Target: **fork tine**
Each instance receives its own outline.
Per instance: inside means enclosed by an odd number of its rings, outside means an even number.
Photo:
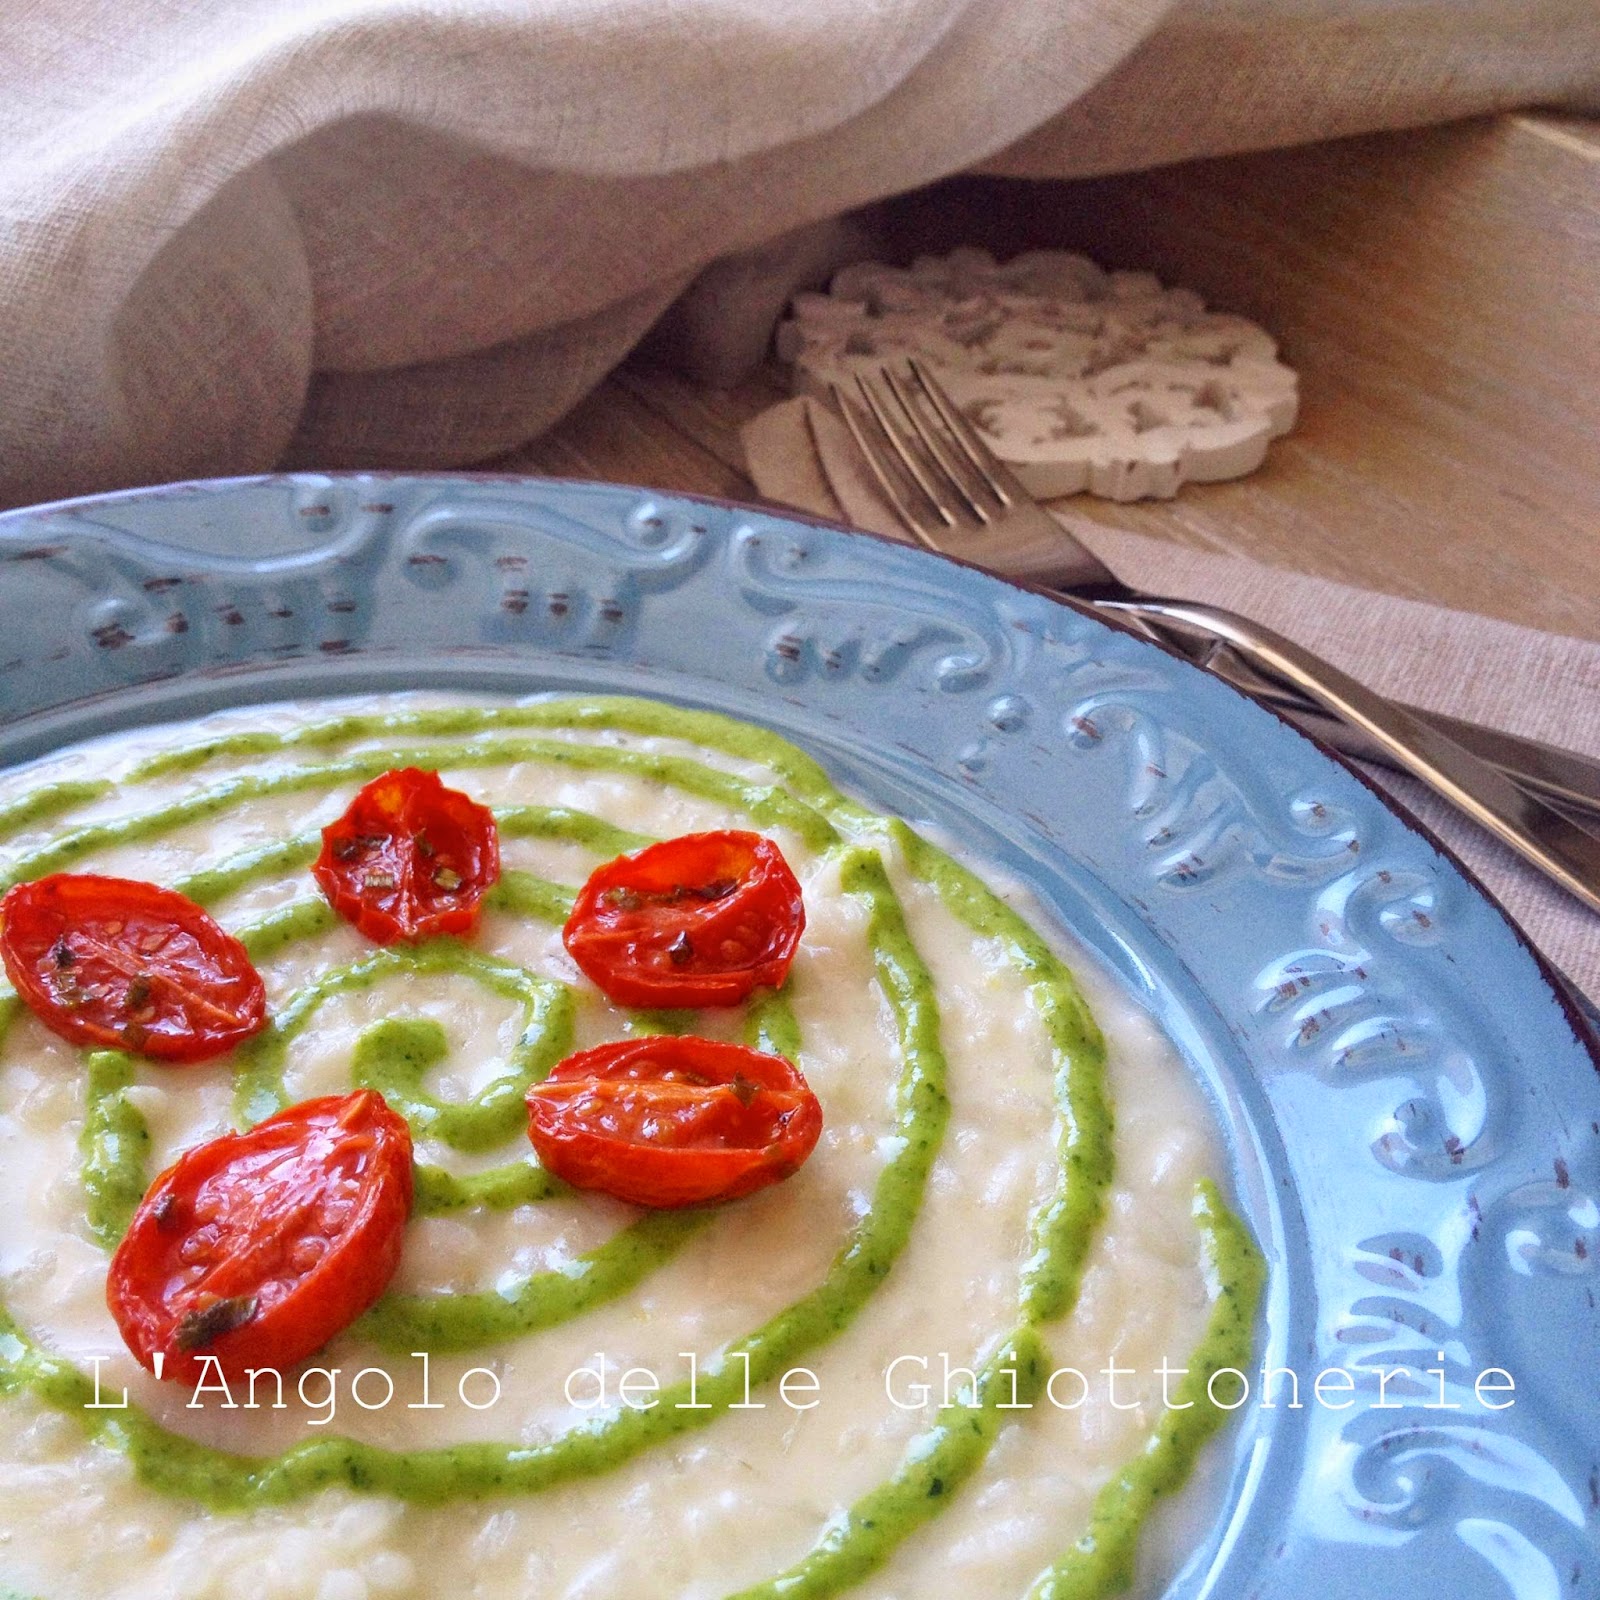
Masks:
[[[880,447],[869,441],[857,415],[855,406],[849,401],[838,384],[830,382],[829,388],[832,399],[876,483],[905,527],[918,541],[931,550],[937,550],[938,546],[925,531],[906,503],[901,493],[880,462]]]
[[[978,521],[984,524],[991,522],[991,514],[971,492],[961,472],[957,457],[965,454],[957,439],[955,452],[951,450],[943,435],[945,430],[930,425],[923,408],[915,403],[893,368],[886,366],[882,372],[884,382],[930,458]]]
[[[910,370],[937,413],[962,446],[966,457],[986,487],[1005,508],[1013,507],[1018,502],[1004,481],[1012,476],[980,435],[915,357],[909,359]]]
[[[854,375],[857,389],[899,463],[934,510],[943,526],[952,528],[957,526],[957,518],[939,494],[917,458],[914,447],[899,427],[892,421],[887,408],[870,380],[859,371]]]

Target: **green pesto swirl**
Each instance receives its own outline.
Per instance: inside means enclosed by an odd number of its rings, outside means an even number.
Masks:
[[[945,1507],[982,1462],[1021,1398],[1036,1396],[1049,1363],[1043,1333],[1071,1313],[1113,1180],[1113,1125],[1102,1036],[1069,971],[1028,922],[972,873],[903,824],[883,819],[838,792],[818,763],[771,733],[721,717],[628,698],[342,715],[286,732],[231,734],[139,761],[125,779],[200,776],[184,794],[131,817],[67,825],[11,863],[0,886],[73,867],[105,848],[161,838],[257,798],[346,789],[401,764],[456,769],[513,764],[624,775],[718,803],[760,829],[782,828],[837,861],[842,890],[863,905],[875,981],[893,1022],[898,1058],[888,1159],[820,1283],[703,1366],[691,1409],[687,1385],[664,1388],[651,1410],[618,1409],[537,1445],[482,1443],[400,1452],[324,1435],[272,1457],[235,1456],[165,1430],[140,1410],[87,1410],[91,1380],[33,1341],[0,1306],[0,1395],[23,1392],[76,1418],[96,1441],[127,1456],[143,1483],[221,1512],[289,1501],[335,1485],[423,1504],[532,1493],[599,1473],[718,1419],[752,1387],[766,1385],[850,1325],[888,1275],[912,1234],[949,1119],[938,996],[894,890],[890,867],[927,886],[975,937],[995,943],[1024,981],[1049,1045],[1057,1111],[1058,1181],[1034,1210],[1016,1317],[970,1391],[911,1444],[894,1476],[823,1528],[807,1557],[734,1600],[821,1600],[849,1589]],[[402,1013],[366,1028],[354,1049],[350,1081],[378,1089],[423,1138],[471,1155],[494,1151],[522,1134],[524,1092],[572,1047],[573,994],[564,987],[452,939],[379,952],[325,972],[280,1004],[268,1030],[235,1054],[236,1115],[244,1126],[282,1107],[291,1045],[333,995],[414,973],[457,974],[522,1008],[522,1028],[504,1073],[466,1101],[442,1101],[426,1085],[450,1044],[438,1023]],[[647,1215],[565,1267],[479,1292],[385,1296],[355,1332],[390,1350],[468,1351],[570,1320],[641,1285],[692,1237],[729,1213],[709,1208]],[[1159,1432],[1100,1496],[1086,1536],[1034,1584],[1029,1600],[1096,1600],[1127,1586],[1140,1528],[1156,1498],[1178,1486],[1223,1415],[1205,1396]],[[119,1239],[148,1181],[149,1133],[131,1095],[137,1064],[116,1051],[88,1055],[82,1173],[88,1227],[108,1249]],[[1191,1362],[1191,1380],[1247,1357],[1262,1270],[1250,1238],[1208,1185],[1195,1201],[1214,1293],[1212,1321]],[[464,1175],[419,1163],[417,1213],[473,1212],[542,1202],[568,1192],[528,1156]],[[274,842],[191,874],[177,886],[205,905],[308,866],[318,842],[311,834]],[[496,813],[502,836],[563,839],[601,859],[647,840],[572,808],[527,805]],[[238,931],[257,962],[329,933],[337,922],[323,901],[307,897]],[[58,821],[109,792],[109,783],[49,784],[0,809],[0,841]],[[560,923],[577,888],[509,871],[488,902],[493,914]],[[744,1038],[755,1047],[799,1057],[805,1045],[787,995],[757,994],[745,1011]],[[688,756],[540,734],[629,734],[673,739],[764,770],[754,778]],[[313,758],[305,766],[205,780],[210,765],[291,751]],[[638,1012],[628,1031],[695,1032],[696,1012]],[[0,1041],[17,1008],[0,997]]]

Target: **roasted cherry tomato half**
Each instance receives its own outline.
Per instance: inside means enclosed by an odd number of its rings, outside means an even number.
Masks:
[[[666,1208],[733,1199],[791,1176],[809,1156],[823,1128],[821,1106],[798,1069],[786,1059],[730,1043],[689,1036],[655,1036],[608,1043],[570,1056],[528,1091],[530,1137],[543,1165],[575,1187],[599,1190],[638,1205]]]
[[[759,986],[779,987],[786,977],[806,922],[800,885],[775,843],[753,832],[723,831],[680,836],[620,857],[596,869],[579,892],[563,933],[564,944],[581,969],[613,1002],[635,1007],[699,1007],[737,1004]]]
[[[380,944],[471,932],[483,897],[500,876],[498,833],[492,813],[462,792],[444,787],[437,773],[409,768],[385,773],[362,787],[340,819],[323,829],[323,845],[312,871],[333,908],[367,937]]]
[[[151,1185],[110,1265],[107,1303],[128,1347],[142,1365],[162,1376],[192,1385],[218,1369],[231,1380],[252,1368],[286,1369],[315,1352],[369,1307],[385,1289],[397,1266],[413,1192],[412,1141],[406,1123],[371,1089],[298,1103],[244,1133],[226,1135],[189,1150]]]
[[[151,883],[93,875],[58,874],[12,887],[0,902],[0,959],[23,1001],[46,1026],[75,1045],[126,1049],[163,1062],[196,1062],[220,1055],[261,1029],[265,1020],[265,988],[243,945],[186,896]]]

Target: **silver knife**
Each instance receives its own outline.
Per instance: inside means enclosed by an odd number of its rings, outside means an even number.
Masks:
[[[1600,762],[1552,744],[1397,702],[1410,717],[1432,726],[1505,774],[1520,786],[1585,819],[1600,821]],[[1154,627],[1162,641],[1241,691],[1274,709],[1304,731],[1347,756],[1398,771],[1402,770],[1382,747],[1357,728],[1338,719],[1300,694],[1293,686],[1269,676],[1211,636],[1184,635],[1174,628]]]

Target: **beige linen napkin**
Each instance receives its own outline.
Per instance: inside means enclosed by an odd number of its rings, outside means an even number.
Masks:
[[[1114,531],[1053,508],[1063,523],[1132,585],[1232,607],[1290,636],[1379,690],[1423,707],[1540,739],[1600,758],[1600,644],[1543,633],[1498,621]],[[1477,874],[1551,962],[1600,1005],[1600,920],[1414,780],[1373,767],[1369,774],[1437,835]],[[848,474],[829,451],[832,473],[825,472],[813,448],[811,426],[843,428],[815,401],[796,399],[773,406],[746,425],[742,435],[751,476],[762,495],[776,502],[899,538],[906,536],[865,474]]]
[[[14,0],[3,7],[0,108],[0,505],[175,478],[303,466],[446,466],[476,463],[528,441],[594,386],[706,264],[962,169],[1068,177],[1538,104],[1600,105],[1600,8],[1589,0],[787,0]],[[681,320],[680,338],[727,338],[721,309]],[[771,296],[734,345],[759,352],[776,306]],[[715,274],[692,312],[728,286]]]

